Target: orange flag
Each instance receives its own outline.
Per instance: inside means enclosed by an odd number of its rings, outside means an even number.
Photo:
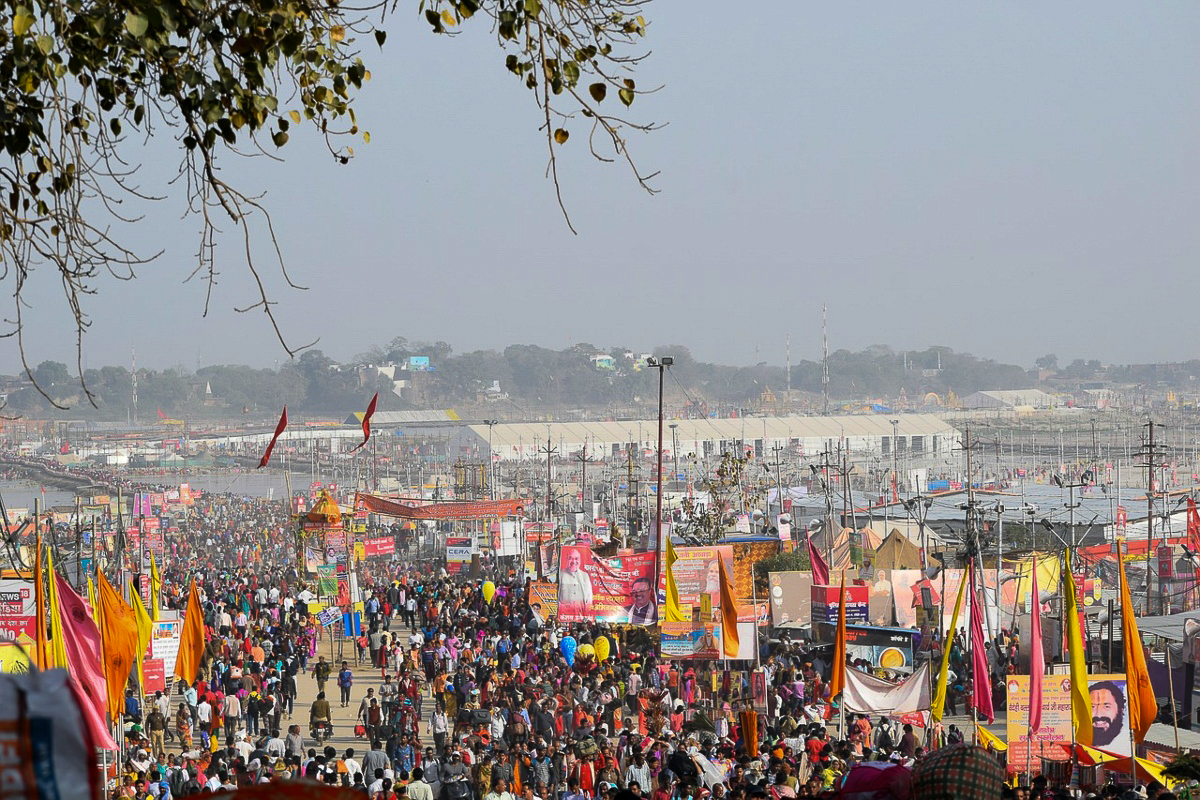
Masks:
[[[843,692],[845,684],[846,644],[845,572],[843,569],[839,593],[839,602],[838,620],[836,632],[832,675],[830,683],[830,699],[834,698]]]
[[[194,683],[199,673],[203,657],[205,645],[203,613],[194,577],[189,588],[189,596],[174,676],[187,682],[189,686]]]
[[[1137,624],[1123,558],[1118,557],[1122,614],[1122,642],[1126,655],[1126,669],[1129,710],[1129,726],[1134,735],[1135,742],[1141,742],[1157,717],[1158,709],[1156,697],[1149,678],[1141,636]]]
[[[728,658],[737,658],[740,643],[737,624],[738,611],[731,580],[728,574],[724,559],[718,557],[721,622],[722,626],[722,641],[723,657]]]
[[[124,709],[124,690],[137,656],[138,631],[133,609],[125,603],[120,594],[110,584],[104,574],[100,572],[97,589],[101,610],[101,621],[103,660],[107,690],[107,711],[114,720]]]

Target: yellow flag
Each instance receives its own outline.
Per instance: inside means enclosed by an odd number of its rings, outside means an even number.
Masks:
[[[1155,720],[1158,712],[1156,697],[1149,678],[1142,641],[1138,628],[1123,560],[1119,560],[1122,619],[1122,642],[1125,647],[1127,687],[1129,707],[1129,723],[1136,742],[1142,742],[1148,730]]]
[[[979,741],[985,747],[989,746],[998,751],[1008,751],[1008,744],[982,726],[977,723],[975,725]]]
[[[108,712],[114,719],[124,711],[124,690],[131,672],[135,665],[138,634],[134,611],[122,598],[119,592],[111,586],[104,574],[99,573],[97,591],[101,609],[101,623],[103,658],[108,698]]]
[[[162,583],[153,553],[151,553],[150,572],[150,609],[149,611],[151,620],[157,622],[160,618],[161,589]]]
[[[90,575],[87,580],[87,598],[93,617],[99,622],[100,610],[97,597],[95,583]]]
[[[146,650],[152,635],[153,623],[145,607],[139,597],[135,584],[131,580],[130,591],[133,600],[132,604],[137,630],[137,641],[136,662],[140,687],[145,691],[144,668],[143,662]]]
[[[47,638],[46,617],[46,606],[44,590],[43,550],[39,534],[36,538],[35,566],[33,571],[35,602],[35,630],[34,634],[35,644],[34,663],[40,669],[45,669],[50,666],[49,645]]]
[[[845,684],[846,662],[846,627],[845,572],[843,569],[841,577],[838,602],[839,606],[832,674],[830,685],[830,699],[834,698],[843,692]]]
[[[666,544],[666,602],[665,621],[672,622],[684,622],[685,618],[680,604],[678,592],[673,573],[673,566],[678,558],[668,536]]]
[[[947,690],[949,657],[963,601],[966,586],[968,582],[964,574],[960,585],[952,617],[951,625],[943,642],[943,655],[936,688],[931,710],[931,714],[934,721],[940,721],[943,716]]]
[[[737,624],[738,611],[734,594],[732,582],[728,574],[724,559],[718,556],[719,570],[720,607],[722,630],[722,646],[724,658],[737,658],[740,645]]]
[[[1064,583],[1066,604],[1065,609],[1070,670],[1072,723],[1074,731],[1074,742],[1085,745],[1092,745],[1092,709],[1086,669],[1086,661],[1079,617],[1079,609],[1070,559],[1069,548],[1065,553],[1062,563],[1062,579]]]
[[[65,668],[69,667],[59,607],[58,595],[53,564],[53,555],[52,550],[47,552],[47,607],[50,617],[49,660],[47,667],[54,668]]]

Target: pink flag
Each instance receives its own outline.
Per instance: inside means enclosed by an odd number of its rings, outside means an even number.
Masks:
[[[807,546],[811,564],[812,576],[813,585],[829,585],[829,567],[812,542],[810,533],[807,539]]]
[[[1031,618],[1030,653],[1030,695],[1029,726],[1031,734],[1035,734],[1042,725],[1042,705],[1043,701],[1042,682],[1045,665],[1040,615],[1041,607],[1038,583],[1036,553],[1032,562],[1032,597],[1030,610]]]
[[[108,750],[118,750],[106,723],[107,695],[103,665],[100,633],[83,600],[61,576],[55,575],[56,587],[65,648],[72,682],[80,697],[80,707],[86,719],[90,733],[97,747]]]
[[[969,572],[969,587],[971,595],[970,629],[973,683],[973,704],[978,714],[990,723],[995,719],[993,706],[987,655],[983,630],[983,603],[984,593],[975,594],[975,566],[972,562]]]

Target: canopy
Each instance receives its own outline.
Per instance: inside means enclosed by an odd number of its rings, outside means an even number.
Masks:
[[[356,493],[354,509],[407,519],[482,519],[522,515],[524,506],[527,501],[523,499],[514,499],[483,501],[460,501],[440,502],[428,505],[409,505],[390,499],[364,493]]]

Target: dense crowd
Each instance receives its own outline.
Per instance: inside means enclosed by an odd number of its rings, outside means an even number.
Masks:
[[[589,623],[562,624],[529,598],[526,582],[516,577],[486,582],[399,560],[373,562],[357,574],[364,598],[360,636],[338,636],[339,651],[309,608],[315,597],[310,578],[297,569],[296,530],[280,503],[229,497],[206,497],[189,520],[186,534],[168,538],[164,571],[166,606],[183,608],[189,579],[198,580],[207,640],[205,664],[196,682],[128,701],[126,748],[111,796],[163,800],[297,778],[351,788],[374,800],[770,800],[838,796],[861,762],[902,772],[915,797],[1082,797],[1035,780],[1031,790],[1008,787],[997,754],[968,745],[955,725],[929,732],[882,717],[851,715],[843,722],[828,701],[829,651],[782,639],[762,651],[763,687],[756,693],[749,669],[724,669],[721,661],[665,661],[644,628]],[[955,786],[952,794],[919,793],[921,770],[942,760],[941,779],[962,769],[979,778],[978,793]],[[354,733],[354,746],[334,748],[327,739]],[[1144,796],[1168,800],[1173,796],[1149,786]],[[352,711],[354,731],[339,729]]]

